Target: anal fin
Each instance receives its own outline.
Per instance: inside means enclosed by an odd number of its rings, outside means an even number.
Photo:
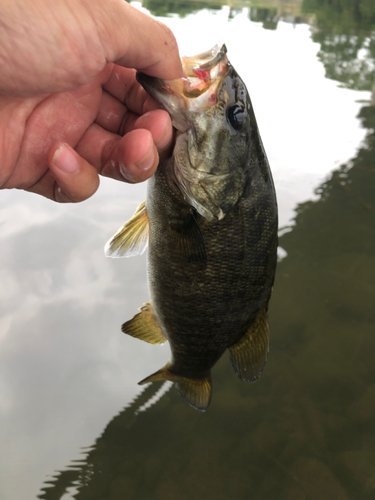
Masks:
[[[243,381],[254,382],[258,379],[262,372],[266,362],[269,348],[269,330],[266,311],[262,310],[244,335],[234,344],[229,349],[231,362],[237,376]]]
[[[188,404],[201,411],[205,411],[210,403],[212,391],[211,375],[201,379],[194,379],[181,376],[175,374],[169,370],[169,361],[164,367],[148,377],[139,382],[139,386],[151,382],[169,380],[174,382],[177,390],[179,393],[185,400]]]
[[[111,257],[129,257],[142,254],[147,247],[148,241],[149,225],[145,202],[143,202],[137,209],[134,214],[123,227],[119,229],[115,235],[109,240],[105,246],[105,255]]]
[[[164,344],[167,340],[161,331],[157,323],[152,314],[150,303],[146,303],[139,309],[141,312],[137,314],[130,320],[123,324],[121,328],[122,332],[149,343],[156,344]]]

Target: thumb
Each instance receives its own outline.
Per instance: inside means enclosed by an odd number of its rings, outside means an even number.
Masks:
[[[183,71],[176,40],[171,30],[164,24],[143,13],[128,3],[122,0],[112,3],[112,9],[108,9],[106,3],[101,2],[105,10],[100,18],[94,21],[100,20],[98,27],[99,34],[106,56],[106,60],[130,68],[134,68],[153,76],[169,80],[183,77]]]
[[[66,143],[58,143],[51,148],[48,154],[49,167],[55,178],[55,184],[53,196],[54,200],[58,202],[79,202],[87,199],[95,193],[99,186],[99,177],[97,171],[94,167],[81,157]]]

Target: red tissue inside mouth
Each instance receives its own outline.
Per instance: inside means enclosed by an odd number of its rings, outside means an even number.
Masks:
[[[163,88],[166,92],[170,94],[174,94],[174,92],[168,83],[164,82],[162,88],[163,86]]]
[[[210,70],[201,70],[197,68],[195,68],[191,71],[193,71],[194,75],[200,79],[200,80],[207,81],[210,79]]]

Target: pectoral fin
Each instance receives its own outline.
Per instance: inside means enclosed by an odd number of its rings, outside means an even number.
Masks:
[[[169,380],[174,382],[177,390],[182,397],[193,407],[201,411],[205,411],[210,403],[212,390],[211,377],[209,376],[202,379],[192,379],[180,376],[169,371],[169,361],[166,366],[138,383],[141,385],[151,382]]]
[[[129,257],[142,254],[147,247],[149,227],[148,218],[145,203],[144,201],[137,209],[133,216],[129,220],[107,243],[105,247],[105,252],[106,256],[115,257]]]
[[[199,269],[204,269],[207,264],[207,258],[204,238],[193,211],[192,210],[188,217],[181,219],[177,217],[171,217],[169,221],[170,230],[171,234],[171,238],[176,248],[180,252],[182,259],[182,263],[189,263],[194,265]]]
[[[135,338],[154,344],[164,344],[167,340],[164,336],[152,314],[150,303],[146,303],[139,309],[141,312],[137,314],[130,320],[122,325],[122,332],[130,335]]]
[[[262,372],[266,362],[269,346],[269,329],[267,319],[267,313],[263,310],[258,315],[254,323],[249,328],[247,332],[234,344],[229,349],[231,362],[235,372],[242,381],[255,382]]]

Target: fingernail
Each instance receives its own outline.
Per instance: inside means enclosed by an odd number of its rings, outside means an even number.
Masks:
[[[150,169],[154,166],[157,154],[157,150],[154,144],[153,142],[149,150],[145,156],[139,161],[134,164],[140,169],[144,171],[146,171]]]
[[[73,173],[77,171],[79,167],[78,161],[76,157],[71,150],[71,148],[66,144],[61,144],[56,150],[52,159],[52,163],[58,168],[62,171],[66,173]]]

